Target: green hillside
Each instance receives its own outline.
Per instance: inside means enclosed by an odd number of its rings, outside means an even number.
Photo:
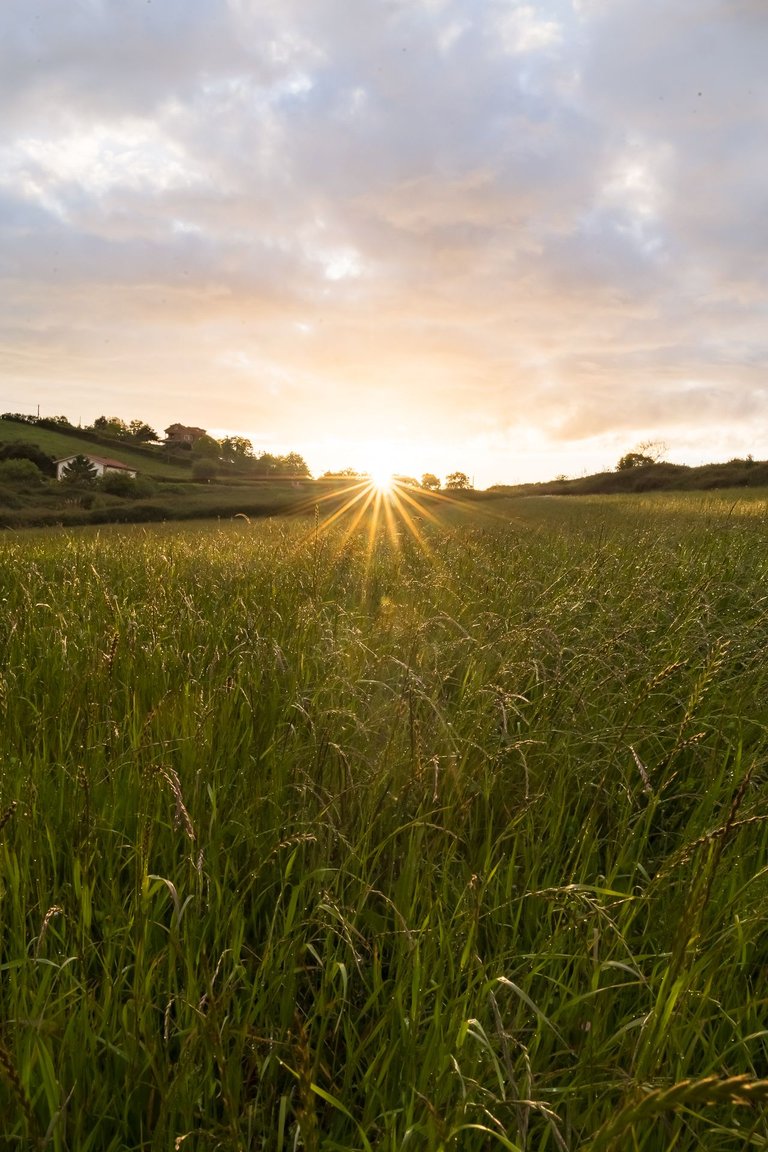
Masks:
[[[496,484],[487,491],[513,496],[575,495],[589,495],[638,494],[656,491],[710,491],[718,489],[749,488],[764,488],[768,483],[768,461],[760,461],[747,457],[695,466],[661,462],[569,479],[564,477],[544,482],[512,485]]]
[[[184,480],[190,478],[189,464],[168,459],[160,448],[136,448],[108,438],[66,429],[56,430],[15,420],[0,419],[0,445],[21,442],[34,444],[56,459],[78,453],[108,456],[150,477]]]

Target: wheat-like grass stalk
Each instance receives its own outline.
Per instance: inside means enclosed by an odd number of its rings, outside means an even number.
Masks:
[[[308,1036],[301,1018],[297,1012],[293,1020],[296,1037],[294,1047],[296,1061],[297,1083],[297,1102],[296,1115],[304,1147],[309,1152],[319,1152],[319,1136],[315,1098],[312,1088],[312,1063]]]
[[[39,935],[37,941],[35,949],[35,957],[39,956],[48,928],[51,922],[56,916],[63,915],[64,909],[57,905],[53,905],[47,911],[44,917]]]
[[[664,1113],[695,1106],[730,1105],[760,1105],[768,1101],[768,1079],[755,1079],[746,1074],[723,1078],[714,1075],[698,1079],[687,1079],[667,1087],[654,1089],[629,1102],[605,1124],[584,1148],[584,1152],[606,1152],[627,1147],[628,1134],[636,1124],[649,1122]]]
[[[35,1127],[35,1120],[30,1101],[12,1056],[0,1040],[0,1070],[7,1081],[23,1112],[30,1129]]]
[[[642,780],[643,786],[643,790],[649,795],[653,796],[653,791],[647,767],[643,762],[632,745],[629,745],[634,761]]]
[[[690,861],[699,849],[720,839],[742,828],[768,822],[768,814],[757,814],[738,820],[731,820],[704,834],[684,846],[670,857],[664,866],[654,877],[654,883],[666,878],[676,869],[681,867]]]
[[[732,795],[728,816],[720,829],[702,841],[707,850],[701,869],[691,885],[689,904],[682,919],[669,963],[664,976],[654,1009],[647,1018],[639,1046],[635,1074],[640,1080],[649,1077],[658,1066],[663,1054],[663,1047],[671,1028],[673,1011],[679,999],[681,979],[689,977],[692,961],[701,930],[704,914],[711,897],[722,856],[737,824],[737,816],[756,768],[754,762],[747,770]]]
[[[175,800],[174,827],[183,827],[186,834],[192,842],[196,839],[194,827],[187,808],[184,801],[178,774],[171,766],[159,765],[159,773],[166,782]]]

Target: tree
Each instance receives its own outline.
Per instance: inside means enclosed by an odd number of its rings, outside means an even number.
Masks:
[[[91,486],[98,477],[98,470],[84,454],[78,454],[62,469],[62,480],[69,484],[80,486]]]
[[[93,423],[92,430],[102,435],[124,440],[129,438],[129,429],[125,422],[120,417],[107,417],[102,415],[96,418]]]
[[[221,453],[221,445],[213,438],[205,434],[196,439],[192,448],[192,455],[193,459],[208,459],[219,460]]]
[[[625,471],[654,464],[655,462],[651,456],[636,451],[627,453],[621,457],[616,466],[616,471]]]
[[[255,459],[252,468],[253,473],[260,476],[266,476],[274,474],[278,468],[278,458],[272,454],[262,450]]]
[[[159,437],[155,430],[145,422],[138,419],[133,419],[128,426],[128,432],[131,438],[139,443],[157,442]]]
[[[430,473],[426,473],[422,475],[421,486],[426,489],[432,491],[438,491],[440,488],[440,479],[434,474]]]
[[[247,438],[239,436],[226,436],[220,443],[221,458],[227,463],[242,466],[254,460],[253,443]]]
[[[460,471],[454,471],[446,477],[445,489],[456,490],[469,490],[472,486],[468,476],[464,473]]]
[[[311,479],[311,472],[303,457],[298,452],[290,452],[281,458],[286,472],[294,477],[308,478]]]
[[[637,447],[637,451],[649,457],[653,463],[661,463],[668,451],[668,445],[663,440],[654,440],[648,439],[639,443]]]

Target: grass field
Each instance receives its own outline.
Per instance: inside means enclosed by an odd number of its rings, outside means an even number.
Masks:
[[[99,491],[93,492],[73,491],[55,481],[20,492],[0,489],[0,529],[19,529],[47,527],[68,527],[122,523],[146,523],[176,520],[267,516],[312,507],[318,498],[319,483],[309,481],[296,487],[290,482],[276,480],[263,483],[238,484],[158,484],[151,495],[140,499],[115,497]]]
[[[733,496],[505,500],[397,530],[312,520],[24,533],[0,538],[0,711],[0,1102],[4,1147],[100,1152],[147,1149],[467,1150],[691,1152],[767,1148],[768,846],[768,558],[765,492],[734,502]]]

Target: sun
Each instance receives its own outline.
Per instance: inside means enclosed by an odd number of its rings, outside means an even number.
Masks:
[[[368,470],[372,486],[376,492],[382,495],[387,495],[392,493],[395,481],[392,471],[384,466],[377,466]]]

